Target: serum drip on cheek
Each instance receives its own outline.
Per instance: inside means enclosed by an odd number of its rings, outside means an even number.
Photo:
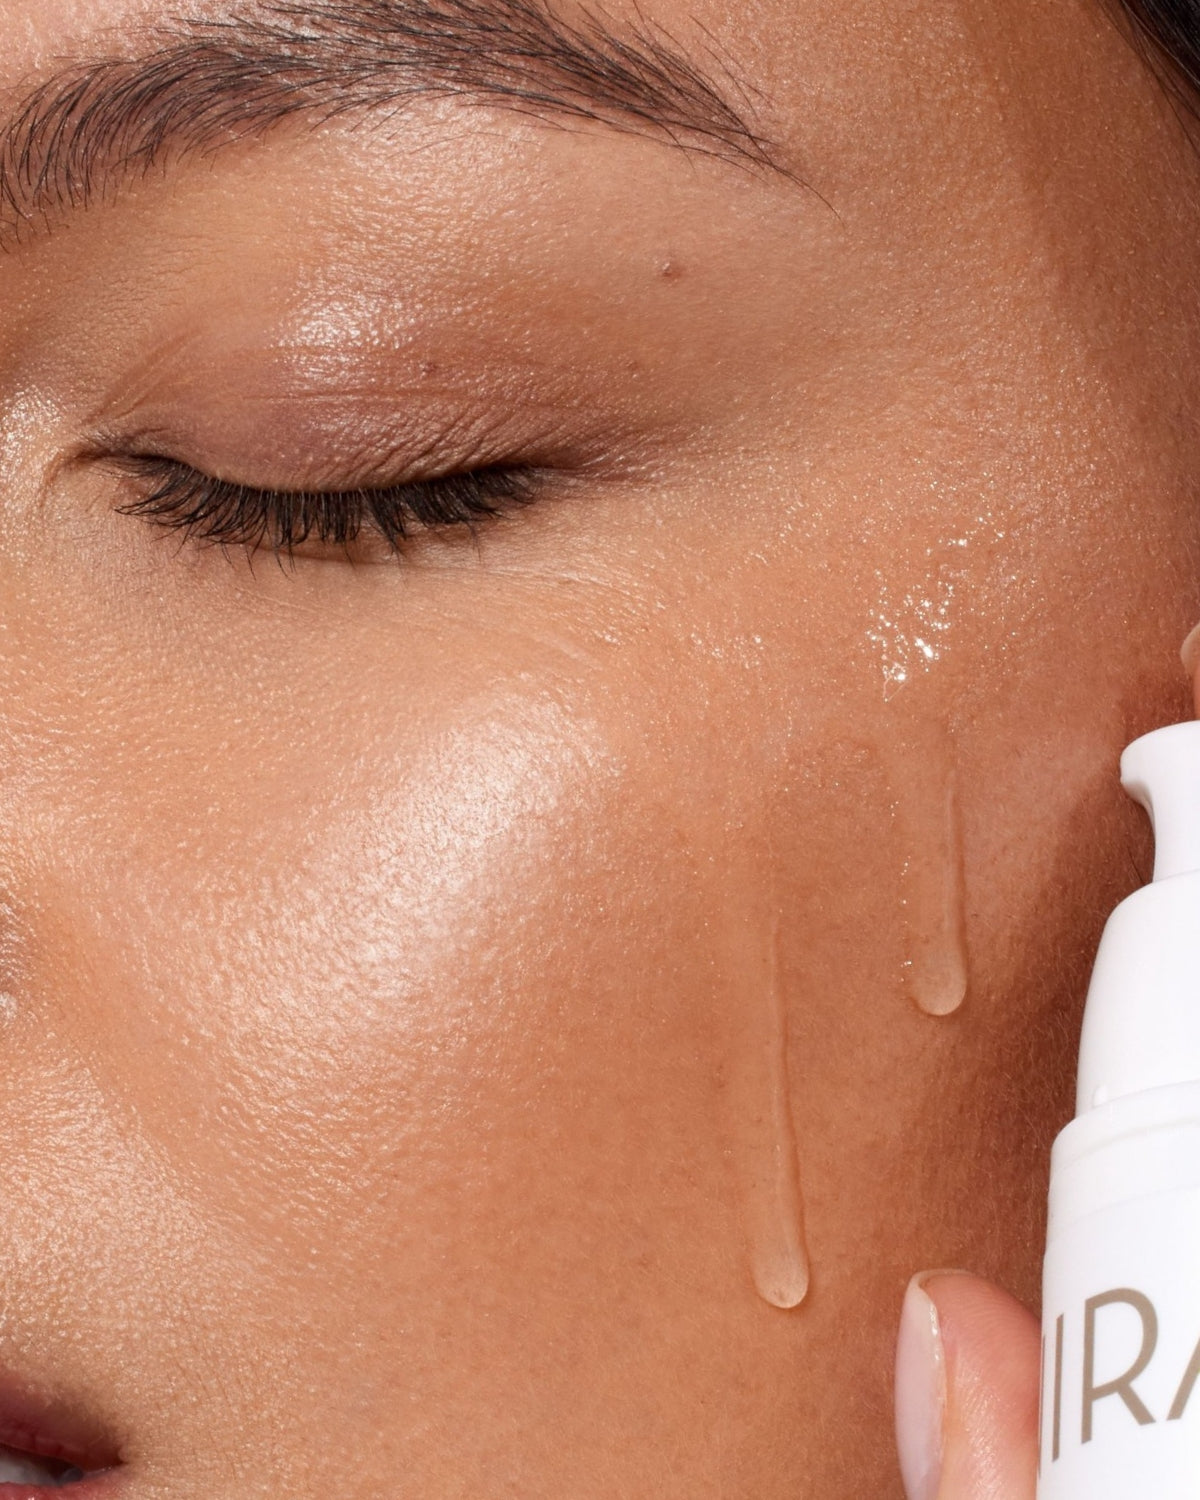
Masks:
[[[741,1207],[754,1286],[764,1301],[782,1310],[800,1307],[809,1293],[811,1268],[807,1244],[801,1158],[792,1109],[788,1054],[788,1006],[780,953],[780,928],[785,909],[773,884],[763,893],[763,871],[774,867],[776,855],[767,842],[757,845],[740,830],[722,860],[731,877],[713,922],[728,988],[721,1006],[731,1025],[726,1045],[727,1116],[731,1156],[741,1189]],[[968,987],[963,844],[957,789],[958,745],[947,723],[905,716],[885,740],[855,736],[891,810],[888,876],[898,874],[903,932],[902,986],[888,994],[906,995],[928,1017],[947,1017],[961,1009]]]
[[[798,1144],[792,1112],[788,1067],[787,1014],[780,973],[778,915],[772,899],[765,915],[748,895],[755,890],[754,851],[749,852],[745,871],[739,871],[721,915],[721,947],[729,974],[736,977],[736,993],[729,997],[733,1033],[729,1050],[728,1124],[734,1165],[741,1186],[742,1210],[755,1289],[765,1302],[788,1311],[803,1303],[809,1291],[810,1270],[806,1240]]]
[[[884,752],[894,799],[894,823],[902,845],[902,898],[905,927],[905,988],[918,1009],[934,1017],[951,1015],[962,1007],[968,988],[964,864],[956,769],[956,746],[950,729],[939,724],[902,749],[893,744]]]
[[[725,780],[689,805],[697,820],[689,843],[694,868],[713,873],[702,881],[696,928],[706,936],[715,1049],[714,1096],[718,1132],[714,1140],[726,1163],[741,1285],[769,1306],[789,1313],[803,1306],[811,1289],[800,1141],[793,1109],[794,1080],[789,1055],[789,1001],[795,998],[796,980],[784,960],[784,942],[794,915],[784,900],[783,874],[789,867],[780,831],[787,822],[778,799],[762,804],[760,784],[754,782],[748,802]],[[791,788],[784,788],[779,797],[791,798]],[[710,811],[720,809],[715,825]]]

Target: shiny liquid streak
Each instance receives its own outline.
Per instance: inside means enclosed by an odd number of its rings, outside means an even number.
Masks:
[[[778,970],[778,915],[771,902],[769,921],[734,899],[725,910],[725,954],[734,991],[729,997],[734,1033],[729,1051],[729,1122],[735,1166],[742,1190],[743,1212],[754,1283],[762,1299],[779,1309],[793,1309],[804,1301],[810,1280],[796,1135],[790,1102],[786,1005]],[[742,891],[753,891],[752,881],[741,884]]]
[[[905,979],[908,992],[919,1009],[931,1016],[947,1016],[958,1010],[966,999],[968,984],[964,865],[961,823],[955,771],[955,747],[949,732],[888,755],[896,831],[902,845],[902,896],[906,933]]]
[[[791,1310],[805,1301],[810,1281],[798,1147],[791,1105],[786,994],[780,971],[780,927],[783,917],[773,879],[763,880],[774,868],[771,848],[754,849],[739,839],[728,861],[721,948],[726,980],[720,999],[728,1009],[731,1029],[727,1048],[729,1129],[754,1283],[760,1296],[772,1306]],[[904,929],[904,987],[916,1006],[929,1016],[950,1016],[962,1006],[969,988],[963,839],[957,783],[957,746],[948,727],[897,730],[885,747],[876,742],[869,751],[885,775],[890,790]]]

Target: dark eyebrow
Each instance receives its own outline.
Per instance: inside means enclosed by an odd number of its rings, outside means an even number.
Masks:
[[[359,111],[398,110],[418,98],[449,97],[502,106],[560,122],[593,122],[756,167],[774,167],[770,146],[743,114],[750,100],[712,50],[711,63],[726,75],[724,88],[662,32],[641,21],[627,29],[587,12],[568,22],[536,0],[320,0],[312,5],[271,0],[217,19],[181,18],[155,33],[140,55],[100,57],[70,65],[39,85],[19,105],[0,135],[0,238],[112,193],[121,182],[159,166],[263,134],[285,120],[306,116],[319,123]]]

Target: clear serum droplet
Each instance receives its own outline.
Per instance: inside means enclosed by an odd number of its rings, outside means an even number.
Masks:
[[[805,1236],[798,1147],[791,1108],[787,1053],[787,1025],[785,1000],[777,975],[777,962],[773,962],[764,1008],[765,1090],[769,1107],[768,1142],[764,1142],[764,1156],[769,1182],[755,1193],[756,1213],[763,1221],[752,1226],[753,1268],[756,1287],[765,1301],[783,1310],[798,1307],[804,1300],[809,1289],[810,1269]]]
[[[786,1002],[779,976],[778,917],[772,906],[769,918],[751,908],[749,902],[731,900],[724,913],[725,934],[724,955],[732,983],[728,1072],[728,1108],[734,1163],[741,1191],[744,1221],[754,1283],[762,1299],[781,1310],[799,1307],[808,1293],[810,1273],[805,1237],[799,1154],[791,1105],[788,1063]],[[746,893],[756,889],[749,870],[739,886]]]
[[[932,1016],[945,1016],[958,1011],[967,996],[968,980],[963,846],[953,740],[945,730],[939,738],[906,746],[904,752],[890,756],[897,831],[902,842],[902,894],[906,931],[905,973],[908,992],[919,1009]]]

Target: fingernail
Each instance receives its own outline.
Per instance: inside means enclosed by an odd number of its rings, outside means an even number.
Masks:
[[[937,1308],[924,1289],[924,1283],[937,1273],[921,1273],[909,1283],[903,1306],[896,1355],[895,1386],[895,1423],[901,1471],[908,1500],[936,1500],[941,1474],[946,1383],[945,1359]]]
[[[1194,674],[1200,664],[1200,625],[1197,625],[1184,642],[1181,652],[1181,658],[1185,668],[1190,675]]]

